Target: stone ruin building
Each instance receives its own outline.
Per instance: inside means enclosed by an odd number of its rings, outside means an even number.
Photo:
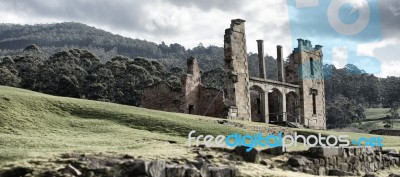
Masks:
[[[160,82],[144,89],[141,104],[142,107],[152,109],[173,112],[178,112],[190,114],[203,115],[214,117],[224,117],[226,108],[224,101],[224,94],[219,90],[215,88],[210,88],[206,87],[201,84],[201,72],[196,59],[192,57],[187,60],[187,73],[182,79],[182,88],[174,88],[170,86],[165,82]]]
[[[281,46],[277,46],[278,81],[272,80],[266,78],[266,70],[264,54],[263,40],[257,40],[259,61],[259,77],[250,77],[248,69],[248,59],[246,43],[245,26],[245,21],[240,19],[231,20],[231,27],[225,30],[224,41],[224,53],[225,69],[227,73],[226,86],[225,90],[220,90],[213,88],[207,88],[201,84],[201,74],[196,58],[191,58],[187,60],[187,73],[182,79],[182,88],[173,88],[164,82],[157,83],[145,89],[142,100],[142,107],[164,111],[184,113],[258,122],[273,123],[285,123],[294,126],[304,125],[304,126],[315,129],[326,129],[324,81],[322,67],[322,46],[319,45],[313,46],[309,40],[298,39],[298,47],[293,50],[287,62],[284,61]]]

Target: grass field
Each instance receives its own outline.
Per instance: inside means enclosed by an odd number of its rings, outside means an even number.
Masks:
[[[191,130],[195,130],[199,133],[215,135],[237,132],[245,133],[242,129],[226,126],[211,122],[204,121],[203,119],[213,119],[204,117],[182,114],[161,112],[135,107],[102,102],[51,96],[21,89],[0,86],[0,163],[31,157],[44,157],[63,152],[111,152],[166,156],[171,155],[179,155],[186,149],[187,135]],[[250,131],[246,133],[254,133]]]
[[[370,108],[365,110],[366,120],[377,119],[383,118],[387,116],[385,115],[390,115],[390,108]]]
[[[185,156],[188,152],[186,145],[188,133],[192,130],[196,130],[197,134],[226,135],[236,132],[243,134],[248,133],[254,134],[255,132],[235,127],[223,125],[214,122],[215,118],[157,111],[140,108],[109,103],[53,96],[15,88],[0,86],[0,165],[10,162],[19,161],[30,158],[47,158],[59,153],[72,152],[103,152],[126,153],[148,157],[168,157]],[[397,137],[384,137],[384,146],[399,149],[400,143]],[[302,129],[297,129],[304,134],[310,134],[321,133],[325,135],[336,134],[344,134],[344,132]],[[372,135],[345,132],[352,138],[369,137]],[[240,122],[247,125],[270,126],[268,124],[249,122]]]
[[[387,115],[391,115],[390,113],[390,109],[388,108],[371,108],[366,110],[365,112],[366,118],[363,122],[362,121],[361,128],[367,132],[374,129],[385,129],[384,124],[385,126],[384,119]],[[400,121],[398,118],[397,120],[393,120],[393,128],[399,130],[400,128]]]

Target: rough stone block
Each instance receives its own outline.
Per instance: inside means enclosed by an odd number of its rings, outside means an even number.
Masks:
[[[184,176],[186,171],[186,167],[184,166],[178,166],[172,165],[168,165],[168,167],[167,165],[165,169],[166,175],[166,177],[167,177]]]
[[[234,167],[209,167],[210,172],[212,177],[236,177],[238,173],[236,168]]]
[[[400,174],[391,173],[388,177],[400,177]]]
[[[328,175],[333,176],[357,176],[353,173],[347,172],[335,169],[330,169]]]
[[[309,174],[315,174],[314,170],[313,170],[310,168],[307,167],[303,169],[303,172]]]
[[[353,170],[358,172],[362,171],[361,167],[362,167],[361,163],[358,163],[353,166]]]
[[[365,150],[367,155],[372,155],[376,153],[376,152],[380,152],[380,148],[376,148],[368,146],[368,147],[365,148]]]
[[[148,165],[147,169],[147,173],[151,176],[156,177],[165,177],[166,173],[165,175],[165,165],[166,167],[165,161],[161,160],[157,160],[155,161],[151,161]]]
[[[242,159],[248,162],[257,163],[259,162],[259,151],[253,148],[253,149],[249,151],[251,152],[247,152],[246,149],[250,148],[249,147],[243,146],[237,146],[234,150],[233,149],[234,153],[244,158]]]
[[[283,155],[285,151],[283,150],[281,146],[277,146],[279,147],[270,148],[262,150],[261,152],[268,154],[275,155]]]
[[[130,176],[137,176],[144,175],[148,175],[147,171],[148,165],[149,163],[142,160],[137,160],[133,162],[128,162],[123,165],[126,166],[125,173]]]
[[[321,158],[322,159],[319,159],[320,164],[321,166],[325,166],[325,160]]]
[[[326,175],[326,171],[325,167],[319,167],[318,170],[318,175]]]
[[[375,166],[373,162],[370,162],[369,164],[369,168],[373,173],[375,170]]]
[[[353,157],[350,157],[350,162],[351,164],[355,164],[359,162],[360,162],[359,157],[355,156],[351,156]]]
[[[187,168],[185,171],[185,177],[203,177],[203,176],[200,171],[195,168]]]
[[[312,159],[312,161],[315,167],[318,168],[320,167],[320,164],[319,159]]]
[[[379,176],[373,173],[368,173],[363,176],[364,177],[377,177]]]
[[[326,157],[339,156],[343,156],[343,149],[340,147],[312,147],[308,149],[311,156],[322,158]]]
[[[305,166],[311,163],[313,163],[306,158],[306,157],[300,155],[296,155],[291,157],[290,157],[288,161],[288,164],[292,167],[296,167]]]
[[[343,171],[349,171],[349,165],[346,163],[342,163],[338,165],[339,169]]]

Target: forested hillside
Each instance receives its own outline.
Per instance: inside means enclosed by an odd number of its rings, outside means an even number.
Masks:
[[[157,82],[164,81],[175,87],[181,87],[180,77],[186,70],[186,59],[192,56],[197,58],[203,72],[202,80],[205,85],[222,89],[224,80],[223,47],[211,46],[205,47],[201,44],[192,49],[187,49],[179,44],[167,45],[163,43],[159,44],[137,39],[132,39],[113,34],[80,23],[61,23],[59,24],[35,25],[22,25],[4,24],[0,25],[0,85],[14,86],[55,95],[113,102],[131,105],[140,105],[140,100],[143,88]],[[332,65],[324,65],[328,124],[329,128],[341,128],[365,118],[364,109],[371,107],[382,107],[397,108],[400,98],[400,77],[379,78],[365,72],[350,64],[343,68],[336,68]],[[269,79],[276,79],[276,59],[266,55],[267,73]],[[251,76],[257,76],[258,70],[258,63],[257,54],[249,53],[249,68]]]
[[[143,58],[154,59],[163,64],[169,69],[173,67],[185,67],[185,63],[186,59],[192,56],[199,58],[199,65],[205,71],[217,68],[223,66],[223,47],[209,46],[206,47],[201,44],[192,49],[187,49],[178,43],[167,45],[164,43],[158,44],[144,40],[137,39],[133,39],[121,36],[79,23],[66,22],[64,23],[33,25],[0,24],[0,56],[4,56],[18,54],[27,46],[35,43],[47,57],[59,51],[73,49],[77,48],[89,50],[99,57],[102,62],[108,61],[117,55],[123,55],[132,58],[140,57]],[[273,57],[267,57],[268,61],[274,63]],[[276,70],[270,70],[270,75],[273,76]],[[253,63],[257,61],[256,55],[255,57]],[[256,74],[255,70],[252,74]]]

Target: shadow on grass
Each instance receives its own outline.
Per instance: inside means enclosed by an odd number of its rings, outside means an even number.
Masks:
[[[218,132],[212,130],[204,129],[201,126],[202,122],[198,120],[182,120],[178,118],[174,120],[173,115],[168,115],[164,117],[161,115],[154,115],[150,116],[132,113],[119,113],[115,111],[101,109],[85,108],[77,108],[73,107],[67,108],[63,107],[62,109],[68,112],[72,115],[77,117],[89,119],[94,119],[111,121],[121,125],[136,129],[149,131],[167,134],[177,136],[186,137],[190,131],[195,130],[199,133],[202,133],[214,135]]]

